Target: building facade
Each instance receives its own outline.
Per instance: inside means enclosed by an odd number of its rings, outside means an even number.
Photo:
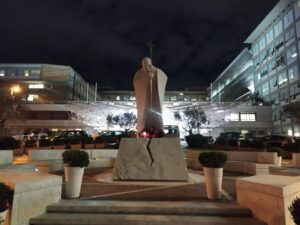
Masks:
[[[253,72],[254,67],[253,66],[252,55],[250,51],[246,47],[231,63],[217,78],[211,85],[208,89],[210,93],[211,103],[220,102],[239,102],[247,100],[250,95],[254,93]]]
[[[71,66],[67,66],[44,64],[0,64],[0,93],[5,96],[10,94],[13,95],[19,95],[25,102],[34,102],[45,103],[59,101],[93,101],[97,99],[97,92],[94,86],[89,84],[85,81],[83,79],[80,74],[75,71]]]
[[[254,72],[253,79],[256,94],[272,105],[273,133],[281,133],[289,135],[300,136],[300,124],[295,122],[293,118],[289,117],[283,110],[284,105],[300,100],[300,87],[299,66],[300,60],[299,56],[300,52],[300,2],[293,0],[281,0],[269,13],[244,42],[251,45],[251,49],[253,60]]]

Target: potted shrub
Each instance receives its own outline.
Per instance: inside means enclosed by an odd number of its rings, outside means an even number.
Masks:
[[[292,203],[290,207],[289,205],[289,208],[288,208],[292,216],[292,218],[294,222],[296,225],[300,225],[300,198],[297,197]]]
[[[200,153],[198,159],[200,163],[203,167],[207,192],[207,195],[209,199],[219,199],[221,196],[222,181],[223,173],[223,168],[227,160],[227,155],[225,152],[219,151],[207,151],[209,152],[204,152]]]
[[[277,153],[277,157],[275,161],[275,165],[280,166],[281,166],[283,151],[281,148],[275,147],[271,147],[273,148],[268,148],[267,151],[270,152],[275,152]]]
[[[13,189],[12,189],[7,185],[3,183],[0,183],[0,225],[4,225],[6,217],[8,210],[12,203],[13,197]]]
[[[78,198],[80,194],[81,184],[84,171],[84,167],[88,166],[89,164],[89,155],[85,151],[73,150],[67,150],[62,153],[63,162],[65,165],[65,169],[66,191],[66,197],[69,198]]]

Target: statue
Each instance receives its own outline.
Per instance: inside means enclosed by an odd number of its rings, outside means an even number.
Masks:
[[[163,134],[162,106],[167,78],[166,74],[161,70],[157,68],[152,65],[151,59],[146,57],[142,61],[142,68],[135,73],[133,82],[134,86],[136,99],[137,109],[137,132],[139,136],[143,136],[140,134],[145,131],[151,131]]]

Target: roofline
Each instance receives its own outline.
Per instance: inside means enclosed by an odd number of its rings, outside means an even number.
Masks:
[[[244,42],[245,43],[253,43],[256,39],[271,23],[277,19],[279,14],[292,2],[294,1],[292,0],[280,0],[274,7],[260,23],[248,37]]]
[[[72,68],[71,66],[63,65],[54,64],[40,63],[0,63],[0,66],[4,66],[19,67],[26,67],[31,66],[35,67],[50,66],[61,67],[65,67]]]

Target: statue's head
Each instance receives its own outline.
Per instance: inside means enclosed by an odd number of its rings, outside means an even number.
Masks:
[[[152,69],[152,63],[150,58],[146,57],[142,59],[142,67],[146,72],[150,72]]]

